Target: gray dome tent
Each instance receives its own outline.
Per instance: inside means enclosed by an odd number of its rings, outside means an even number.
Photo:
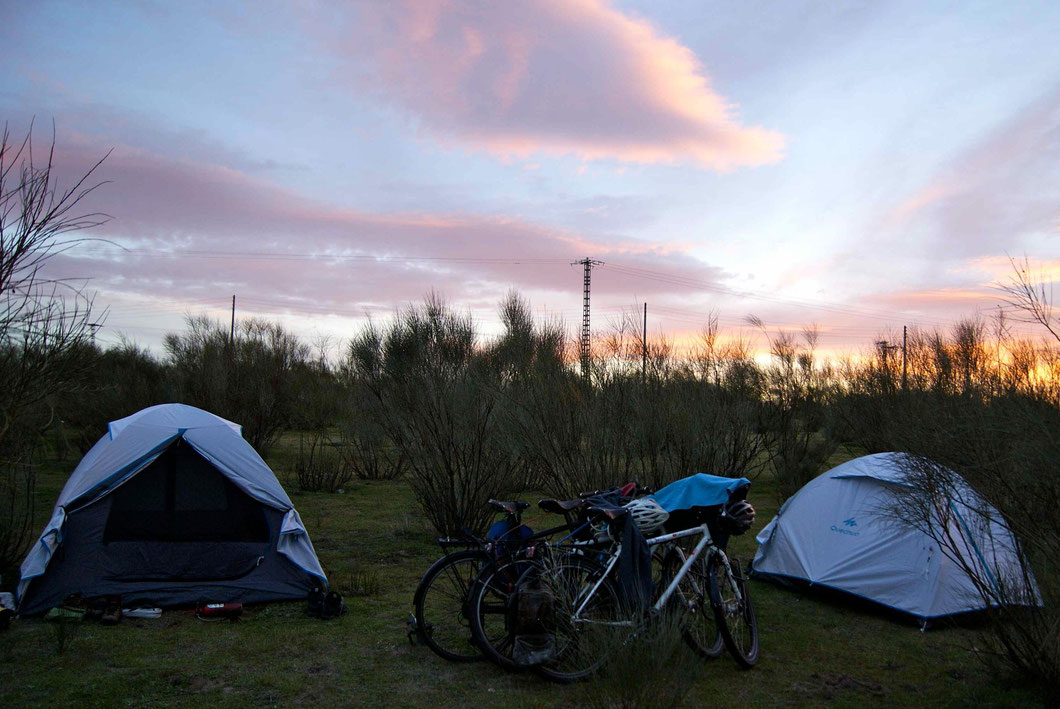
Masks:
[[[936,495],[930,518],[931,535],[914,525],[896,522],[891,516],[896,490],[920,484],[905,472],[913,460],[900,453],[882,453],[855,458],[819,475],[786,501],[771,522],[756,536],[760,546],[752,563],[755,576],[794,579],[851,593],[925,620],[986,608],[999,603],[1042,604],[1037,587],[1026,563],[1021,561],[1019,544],[998,511],[983,500],[957,473],[944,469],[948,487]]]
[[[308,534],[291,501],[269,467],[242,437],[240,426],[202,410],[179,403],[153,406],[109,424],[108,431],[78,464],[60,494],[49,522],[22,564],[18,594],[19,612],[28,615],[44,612],[75,592],[87,597],[121,594],[124,604],[166,606],[202,602],[254,602],[304,598],[313,586],[327,583]]]

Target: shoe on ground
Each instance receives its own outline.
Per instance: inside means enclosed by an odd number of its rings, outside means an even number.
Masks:
[[[84,612],[79,610],[59,606],[51,608],[44,616],[44,620],[65,621],[80,620],[84,618]]]
[[[115,625],[121,620],[122,616],[121,599],[117,596],[107,597],[107,605],[100,618],[101,623],[105,625]]]

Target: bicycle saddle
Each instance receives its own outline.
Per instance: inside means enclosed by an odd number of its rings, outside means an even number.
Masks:
[[[530,502],[520,501],[500,501],[491,499],[487,502],[497,509],[511,515],[518,515],[521,511],[526,509],[530,506]]]
[[[627,508],[605,505],[590,505],[587,510],[592,514],[596,514],[604,517],[608,520],[612,522],[626,517],[630,512]]]

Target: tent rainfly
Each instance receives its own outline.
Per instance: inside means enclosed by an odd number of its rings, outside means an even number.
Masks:
[[[1008,583],[1009,587],[995,596],[1041,603],[1033,579],[1020,573],[1018,544],[998,512],[979,497],[955,472],[947,471],[954,488],[932,509],[931,536],[913,524],[899,522],[893,515],[895,491],[912,485],[902,466],[904,453],[882,453],[853,459],[818,476],[789,498],[757,537],[759,548],[752,564],[755,576],[795,579],[851,593],[926,620],[988,607],[970,573],[982,584]]]
[[[241,435],[241,426],[199,409],[179,403],[154,406],[109,424],[108,431],[81,460],[61,492],[47,526],[21,566],[18,600],[20,614],[33,615],[59,604],[70,594],[79,593],[85,598],[120,594],[124,605],[168,606],[204,602],[255,602],[304,598],[313,587],[327,583],[306,529],[273,472]]]

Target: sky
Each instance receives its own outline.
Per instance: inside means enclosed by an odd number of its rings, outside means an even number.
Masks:
[[[574,333],[581,323],[583,258],[603,262],[592,270],[592,325],[598,331],[647,305],[649,334],[688,343],[715,313],[725,333],[749,333],[752,314],[774,331],[816,326],[825,352],[854,352],[910,327],[947,329],[959,318],[996,312],[1014,259],[1026,258],[1050,280],[1060,264],[1060,2],[661,2],[608,0],[392,0],[337,2],[36,2],[0,3],[0,114],[14,139],[24,137],[32,122],[38,156],[55,135],[56,176],[67,187],[106,154],[84,208],[111,216],[86,242],[52,260],[47,275],[83,283],[107,318],[97,334],[102,345],[128,339],[160,352],[163,334],[181,330],[186,315],[208,314],[227,322],[234,294],[237,315],[275,319],[308,341],[343,342],[370,318],[379,321],[432,292],[475,317],[485,337],[498,332],[497,304],[513,288],[529,301],[538,318],[561,318]]]

